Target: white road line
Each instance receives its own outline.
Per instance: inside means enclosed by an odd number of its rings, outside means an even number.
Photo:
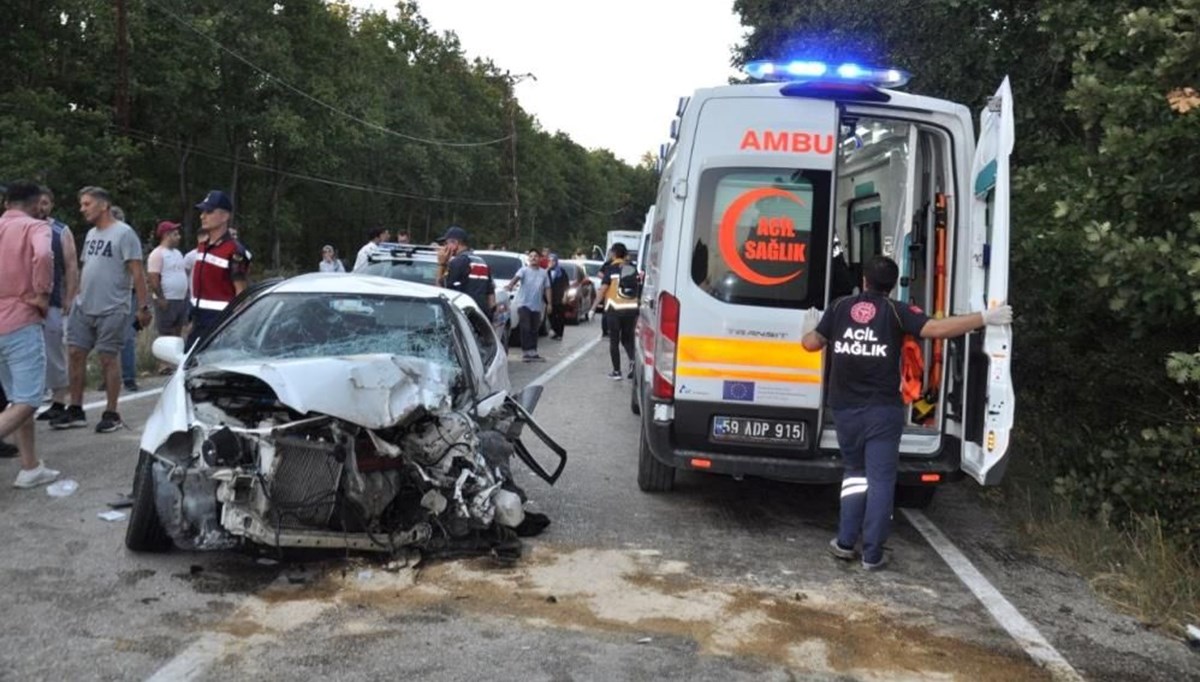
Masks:
[[[185,649],[147,678],[147,682],[188,682],[199,678],[205,674],[213,663],[225,655],[227,646],[235,640],[227,634],[208,632],[203,634]],[[528,385],[543,385],[565,370],[568,366],[597,345],[603,339],[594,338],[532,380]],[[131,400],[162,392],[161,388],[141,392],[125,396],[122,400]],[[84,405],[85,409],[91,409],[106,404],[102,401],[94,404]],[[247,597],[242,604],[247,602],[254,597]]]
[[[559,362],[531,381],[527,386],[540,385],[544,385],[568,367],[569,365],[595,347],[603,339],[600,337],[595,337],[590,341],[585,343]]]
[[[157,395],[162,393],[163,388],[150,389],[121,396],[118,399],[118,404]],[[105,407],[107,404],[107,399],[103,399],[82,405],[84,410],[92,410]]]
[[[958,548],[920,511],[909,509],[900,510],[912,526],[916,528],[956,575],[978,599],[1001,627],[1021,646],[1024,651],[1040,665],[1049,671],[1056,680],[1084,680],[1081,676],[1066,660],[1042,635],[982,574]]]

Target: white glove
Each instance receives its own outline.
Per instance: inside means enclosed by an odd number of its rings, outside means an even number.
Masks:
[[[801,335],[802,337],[809,332],[815,330],[822,316],[821,312],[815,308],[811,308],[804,311],[801,323]]]
[[[1013,311],[1011,305],[1003,304],[980,312],[985,326],[990,325],[1004,325],[1011,324],[1013,317]]]

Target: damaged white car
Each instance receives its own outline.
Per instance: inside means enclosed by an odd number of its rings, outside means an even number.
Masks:
[[[468,296],[432,287],[371,276],[315,274],[258,286],[233,303],[215,330],[185,355],[182,338],[164,337],[154,341],[155,356],[178,365],[142,435],[126,543],[131,550],[231,548],[246,543],[275,548],[331,548],[394,553],[410,547],[434,554],[491,553],[519,556],[519,536],[537,534],[549,523],[545,516],[525,510],[525,494],[513,479],[510,464],[515,456],[551,485],[563,471],[567,454],[530,420],[540,386],[510,396],[506,355],[487,318]],[[528,425],[557,460],[550,472],[537,461],[518,437]]]

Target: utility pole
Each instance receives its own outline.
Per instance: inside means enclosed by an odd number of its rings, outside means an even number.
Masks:
[[[511,182],[512,202],[511,225],[514,244],[518,243],[520,238],[520,217],[517,148],[517,128],[516,123],[517,103],[515,93],[516,84],[526,79],[538,80],[532,73],[513,75],[506,71],[504,76],[507,86],[507,90],[511,167]]]
[[[115,97],[115,110],[117,122],[123,134],[128,134],[130,123],[129,81],[128,64],[128,33],[126,5],[126,0],[115,0],[117,79]]]

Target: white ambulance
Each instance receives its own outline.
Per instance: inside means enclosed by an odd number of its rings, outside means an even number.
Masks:
[[[751,63],[747,70],[760,83],[703,89],[681,101],[672,125],[672,143],[664,149],[640,309],[637,343],[643,371],[637,374],[630,408],[641,415],[638,481],[644,491],[670,491],[677,469],[805,482],[837,482],[842,474],[832,414],[826,406],[824,356],[802,349],[801,335],[833,299],[860,288],[862,264],[875,254],[890,255],[901,267],[901,279],[892,297],[936,317],[978,311],[1008,299],[1009,157],[1014,141],[1011,94],[1007,78],[982,112],[977,142],[971,112],[960,104],[896,91],[908,78],[899,70],[795,61]],[[929,502],[937,485],[966,474],[983,484],[998,483],[1005,469],[1014,398],[1010,377],[1011,327],[992,327],[949,342],[920,341],[924,365],[914,376],[920,390],[901,441],[898,502],[918,507]]]

